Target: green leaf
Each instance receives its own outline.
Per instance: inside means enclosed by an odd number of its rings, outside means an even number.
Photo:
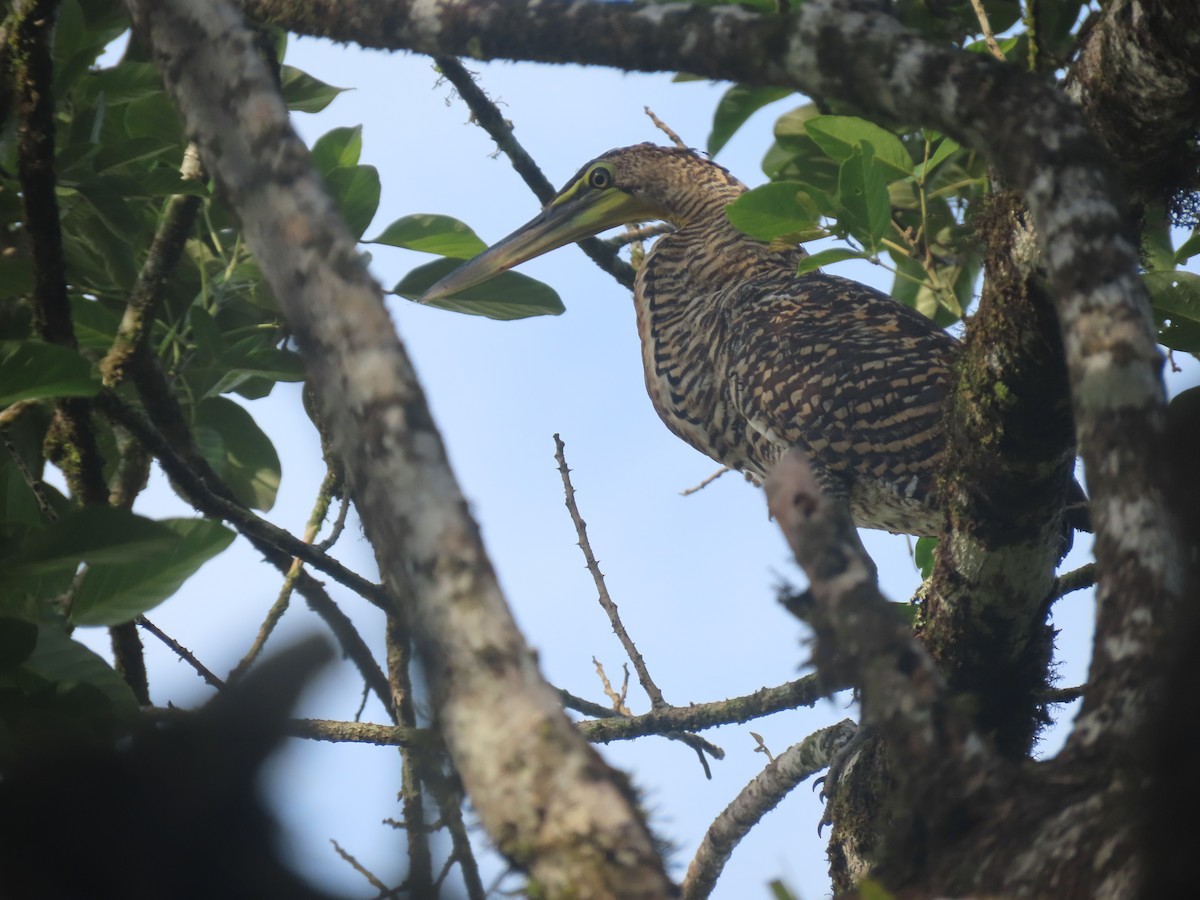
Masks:
[[[1175,251],[1174,258],[1176,265],[1181,265],[1185,263],[1192,257],[1200,253],[1200,230],[1197,230]]]
[[[126,127],[131,138],[143,136],[156,137],[181,147],[183,143],[184,123],[175,107],[164,93],[160,91],[130,102],[126,109],[125,119]]]
[[[1155,315],[1160,323],[1159,338],[1161,343],[1171,349],[1191,353],[1200,352],[1200,275],[1181,271],[1151,272],[1143,276]]]
[[[918,164],[914,169],[914,175],[919,179],[923,179],[939,165],[961,148],[957,142],[950,138],[944,137],[940,141],[928,160]]]
[[[381,193],[380,179],[377,169],[372,166],[361,165],[334,169],[323,176],[336,204],[353,236],[357,239],[361,237],[375,216]]]
[[[924,536],[917,538],[913,553],[914,562],[921,574],[923,580],[929,578],[934,564],[934,554],[937,544],[937,538]]]
[[[161,77],[153,63],[124,60],[119,65],[92,73],[85,85],[81,83],[81,94],[86,99],[102,97],[104,105],[111,107],[122,105],[153,95],[161,95],[163,90]]]
[[[357,166],[360,158],[362,145],[362,125],[351,127],[341,127],[333,129],[321,136],[314,144],[311,151],[313,165],[322,176],[328,176],[334,169]]]
[[[348,89],[331,86],[292,66],[284,65],[281,70],[282,95],[289,109],[309,113],[316,113],[326,108],[338,94]]]
[[[91,162],[92,171],[99,174],[114,168],[132,167],[136,163],[157,159],[169,155],[174,149],[174,145],[154,136],[143,136],[123,141],[111,142],[100,147]],[[139,169],[139,175],[146,174],[145,167],[133,167]]]
[[[1176,268],[1169,225],[1164,221],[1152,225],[1148,225],[1143,231],[1141,249],[1146,269],[1150,271],[1171,272]]]
[[[803,257],[797,268],[797,274],[802,275],[828,265],[852,259],[871,259],[869,254],[846,247],[834,247]]]
[[[137,703],[127,684],[101,657],[83,645],[73,640],[55,626],[41,625],[38,629],[37,645],[28,659],[23,663],[22,668],[64,689],[74,684],[91,685],[107,699],[113,713],[120,717],[134,717],[138,711]]]
[[[110,348],[121,322],[121,314],[106,306],[102,302],[73,294],[70,298],[75,335],[81,349],[105,354]]]
[[[270,382],[302,382],[306,374],[302,360],[298,354],[271,346],[263,346],[262,337],[255,335],[241,340],[229,347],[219,359],[221,374],[215,385],[206,392],[206,397],[213,397],[238,388],[251,379],[264,379]]]
[[[547,285],[522,274],[509,271],[451,297],[432,302],[428,305],[447,310],[501,320],[510,320],[542,315],[557,315],[565,310],[558,294]],[[453,258],[444,258],[421,266],[411,271],[393,289],[393,293],[411,300],[418,300],[429,287],[459,266],[462,262]]]
[[[767,184],[748,191],[727,207],[726,212],[729,221],[739,230],[759,240],[769,241],[781,235],[804,231],[816,225],[819,211],[813,200],[805,191],[806,185],[798,182],[782,181]]]
[[[850,158],[856,148],[865,143],[870,143],[874,151],[875,159],[890,170],[886,174],[892,178],[912,175],[914,167],[911,157],[897,135],[862,118],[851,116],[816,116],[808,119],[805,125],[806,133],[833,159],[843,162]]]
[[[97,178],[93,180],[77,184],[76,189],[88,202],[99,216],[105,226],[122,239],[132,240],[141,228],[138,218],[130,208],[125,192],[118,189],[106,179]]]
[[[105,506],[91,506],[76,509],[44,527],[30,530],[24,540],[8,551],[0,562],[9,572],[18,571],[26,575],[68,569],[74,573],[81,563],[94,564],[135,560],[147,553],[157,552],[168,546],[172,538],[168,529],[153,521],[123,509]]]
[[[709,155],[716,155],[743,124],[756,112],[764,106],[790,95],[792,91],[786,88],[733,85],[721,98],[714,113],[713,125],[707,141],[707,151]]]
[[[132,620],[173,595],[183,583],[205,563],[228,547],[236,533],[216,522],[203,519],[172,519],[158,522],[175,533],[176,539],[170,547],[129,562],[91,566],[83,577],[70,617],[75,625],[113,625]]]
[[[873,148],[869,142],[864,142],[854,148],[850,156],[842,163],[839,173],[839,199],[844,209],[844,215],[838,218],[864,246],[874,254],[878,252],[880,243],[891,229],[891,205],[886,181],[880,166],[876,165]]]
[[[281,478],[281,468],[278,456],[270,440],[258,426],[249,412],[237,403],[224,397],[213,397],[202,401],[194,406],[194,430],[202,454],[234,494],[238,501],[249,507],[267,511],[273,506]]]
[[[19,250],[14,247],[0,256],[0,299],[23,296],[32,292],[34,284],[33,267],[29,257]]]
[[[101,385],[91,372],[91,364],[74,349],[33,340],[0,342],[0,409],[21,400],[66,397],[87,397],[96,394]]]
[[[376,243],[462,259],[468,259],[482,252],[487,246],[469,226],[458,220],[448,216],[433,214],[411,214],[396,220],[386,227],[384,231],[366,243]]]

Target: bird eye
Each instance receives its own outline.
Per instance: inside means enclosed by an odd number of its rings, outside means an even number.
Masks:
[[[611,186],[612,180],[611,174],[606,168],[598,167],[589,172],[589,186],[594,189],[605,189]]]

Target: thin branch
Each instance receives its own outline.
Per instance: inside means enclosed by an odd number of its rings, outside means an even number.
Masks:
[[[401,764],[402,781],[400,795],[406,833],[409,868],[406,884],[412,896],[433,896],[433,877],[428,828],[425,817],[422,785],[424,764],[420,755],[412,750],[402,753]],[[388,617],[385,636],[387,649],[387,671],[392,703],[392,714],[398,724],[410,729],[416,727],[416,716],[410,672],[412,662],[409,632],[400,621],[397,613]]]
[[[674,232],[675,228],[668,223],[656,223],[638,226],[628,225],[625,230],[607,238],[602,239],[605,245],[615,250],[634,243],[641,242],[665,234]]]
[[[388,896],[392,894],[391,889],[357,860],[354,856],[347,851],[334,839],[330,839],[330,842],[339,856],[345,861],[357,872],[365,878],[372,887],[379,891],[381,896]]]
[[[688,149],[688,145],[679,137],[679,135],[656,116],[649,106],[645,106],[644,109],[646,115],[650,118],[654,125],[666,135],[670,139],[674,146],[680,149]]]
[[[366,580],[326,554],[258,516],[229,498],[219,479],[195,472],[156,429],[144,414],[113,393],[102,391],[97,400],[98,407],[115,422],[119,423],[146,445],[175,485],[192,505],[208,516],[227,521],[277,564],[286,559],[285,565],[290,567],[291,557],[298,557],[384,610],[391,608],[385,587]]]
[[[112,346],[99,365],[105,384],[113,388],[124,380],[126,368],[139,353],[147,352],[147,340],[164,298],[170,278],[178,264],[188,237],[195,222],[202,198],[196,195],[182,194],[172,196],[167,202],[143,264],[131,292]],[[198,181],[204,177],[195,144],[188,143],[180,169],[181,178]]]
[[[641,684],[651,701],[652,708],[657,709],[668,706],[660,690],[651,677],[640,653],[622,624],[616,604],[610,596],[587,537],[585,521],[581,517],[575,501],[575,494],[565,457],[565,446],[559,435],[555,433],[556,457],[564,486],[565,502],[577,532],[579,546],[584,555],[587,567],[592,576],[597,589],[599,602],[608,616],[614,631],[634,666]]]
[[[971,0],[971,4],[980,26],[986,44],[993,56],[999,60],[1004,61],[1006,57],[997,42],[982,0]]]
[[[48,522],[56,521],[58,516],[45,490],[45,482],[35,477],[17,447],[12,441],[5,428],[0,427],[0,437],[14,464],[33,495],[42,516]],[[7,412],[16,408],[19,404],[14,404]]]
[[[619,716],[609,709],[574,696],[566,692],[561,692],[567,705],[599,718],[578,722],[577,727],[589,741],[604,743],[615,740],[627,740],[650,734],[662,735],[673,732],[691,732],[729,724],[743,723],[778,712],[805,706],[810,707],[832,691],[823,687],[816,675],[809,675],[786,684],[771,688],[764,688],[751,694],[726,700],[653,710],[643,715],[626,718]]]
[[[344,492],[343,486],[343,493],[341,497],[337,516],[328,536],[315,545],[320,549],[326,552],[331,549],[343,533],[351,504],[349,494]]]
[[[557,192],[528,153],[514,136],[512,127],[500,112],[497,106],[475,82],[471,74],[456,57],[435,56],[434,61],[443,75],[451,82],[471,111],[475,122],[486,131],[509,159],[515,169],[543,205],[549,202]],[[580,248],[602,269],[627,288],[633,289],[634,270],[616,255],[616,251],[597,238],[589,238],[579,242]]]
[[[1092,587],[1096,584],[1096,563],[1087,563],[1079,568],[1063,574],[1057,578],[1049,599],[1058,599],[1070,593]]]
[[[194,669],[207,684],[219,690],[225,688],[225,683],[200,662],[191,651],[165,633],[144,616],[139,616],[136,620],[137,624],[156,637],[169,648],[182,660]]]
[[[705,478],[699,483],[680,492],[680,496],[687,496],[696,493],[710,485],[726,473],[734,470],[727,466],[723,466]]]
[[[1085,694],[1086,685],[1077,685],[1072,687],[1051,689],[1043,693],[1040,698],[1045,704],[1064,704],[1072,702],[1079,699]]]
[[[278,595],[268,612],[250,648],[229,674],[230,682],[238,679],[250,666],[261,652],[271,634],[287,609],[302,567],[300,559],[293,559],[286,573]],[[312,544],[327,513],[338,477],[334,467],[328,467],[320,488],[302,538],[305,543]]]
[[[707,831],[689,867],[682,885],[682,896],[687,900],[700,900],[710,895],[725,864],[742,838],[799,783],[827,767],[840,751],[849,744],[857,730],[855,723],[848,719],[820,730],[785,750],[759,773],[716,818]]]

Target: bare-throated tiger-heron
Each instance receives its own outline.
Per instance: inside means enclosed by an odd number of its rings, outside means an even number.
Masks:
[[[583,167],[537,217],[431,287],[422,300],[442,298],[482,282],[528,259],[619,225],[663,219],[676,229],[656,242],[637,271],[634,295],[647,390],[658,415],[675,434],[718,462],[760,480],[789,447],[804,450],[824,491],[847,500],[858,526],[914,535],[936,535],[944,522],[934,493],[937,465],[944,446],[943,412],[958,342],[922,314],[863,284],[817,271],[797,278],[798,246],[778,249],[736,230],[727,219],[726,207],[748,189],[719,165],[688,150],[643,144],[607,152]]]

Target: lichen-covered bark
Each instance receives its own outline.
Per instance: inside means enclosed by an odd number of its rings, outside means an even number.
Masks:
[[[1060,514],[1074,459],[1074,435],[1069,412],[1069,393],[1057,318],[1036,269],[1036,253],[1023,204],[1010,192],[1001,191],[989,198],[987,211],[975,223],[983,247],[985,278],[979,309],[969,320],[955,401],[947,412],[948,448],[942,492],[950,526],[949,538],[938,545],[939,560],[927,592],[923,637],[953,688],[971,698],[979,728],[1005,756],[1025,758],[1046,715],[1041,697],[1049,686],[1052,638],[1046,619],[1056,563],[1071,532],[1063,530]]]
[[[1200,149],[1195,138],[1200,127],[1200,5],[1191,0],[1113,0],[1105,6],[1099,20],[1085,38],[1065,84],[1068,94],[1079,102],[1087,120],[1114,155],[1133,194],[1141,203],[1165,204],[1187,192],[1200,190]]]
[[[511,618],[410,364],[384,308],[379,287],[373,283],[287,119],[287,112],[246,28],[228,3],[181,0],[128,0],[136,25],[185,117],[189,134],[233,209],[299,343],[366,527],[387,581],[402,602],[426,671],[438,722],[456,766],[488,833],[514,864],[528,869],[541,889],[553,897],[661,897],[673,893],[659,855],[622,776],[610,769],[571,727]]]

